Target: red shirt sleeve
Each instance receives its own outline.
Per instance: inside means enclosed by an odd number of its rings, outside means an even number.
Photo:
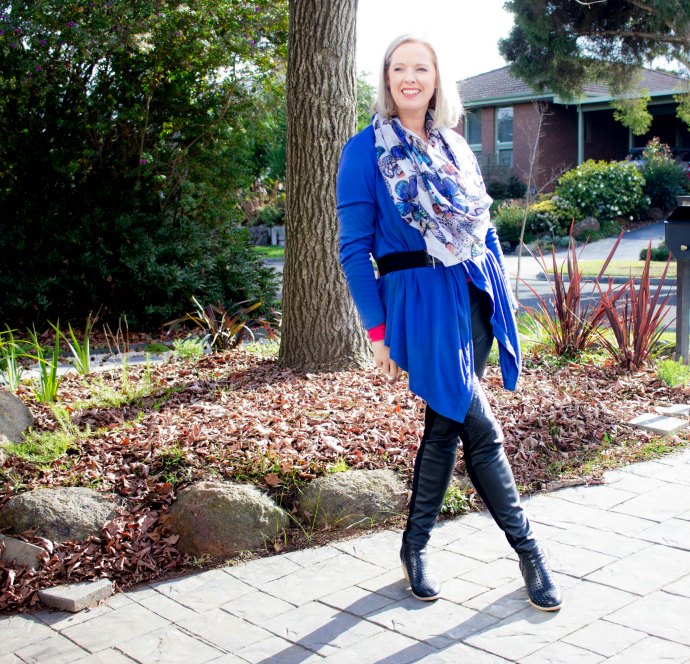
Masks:
[[[368,330],[368,334],[371,341],[373,342],[385,339],[386,323],[382,323],[375,327]]]

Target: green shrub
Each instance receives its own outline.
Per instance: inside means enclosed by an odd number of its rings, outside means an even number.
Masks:
[[[657,247],[652,248],[651,253],[651,261],[667,262],[670,254],[670,248],[664,243],[662,243]],[[646,247],[640,251],[639,260],[646,260],[647,251]]]
[[[587,216],[593,216],[600,220],[611,220],[617,217],[635,216],[642,207],[649,206],[643,191],[644,178],[632,162],[610,162],[589,160],[561,176],[555,194],[562,198],[579,213],[576,221]]]
[[[685,364],[674,360],[667,359],[660,362],[657,367],[657,372],[660,378],[668,385],[672,387],[680,385],[686,385],[690,384],[690,365]]]
[[[284,225],[285,221],[285,202],[283,198],[282,205],[278,203],[266,205],[259,214],[258,219],[258,223],[268,226],[277,226]]]
[[[667,145],[660,143],[659,138],[653,138],[647,145],[642,154],[643,165],[640,170],[645,180],[644,192],[650,200],[650,205],[665,211],[671,210],[676,204],[676,197],[686,192],[688,188],[688,178],[684,166],[675,161]]]
[[[617,221],[604,219],[600,221],[600,230],[598,231],[593,230],[584,232],[578,239],[587,239],[588,242],[592,242],[598,240],[618,236],[622,229],[621,225]]]
[[[487,183],[487,193],[494,199],[507,199],[524,198],[526,191],[526,185],[518,178],[513,174],[506,180],[492,180]]]
[[[275,274],[250,247],[248,231],[228,223],[223,225],[189,217],[135,213],[108,218],[104,215],[87,216],[72,228],[62,230],[57,226],[45,226],[39,243],[43,250],[37,253],[27,250],[35,244],[19,224],[0,239],[0,252],[11,255],[0,275],[0,291],[7,294],[0,304],[0,318],[16,324],[31,322],[26,317],[39,315],[41,319],[84,318],[93,310],[101,309],[100,320],[111,321],[126,313],[130,325],[152,329],[179,314],[194,293],[209,301],[236,302],[246,300],[272,301],[276,287]],[[26,250],[10,251],[12,239],[18,240]]]
[[[521,226],[524,216],[524,208],[518,204],[512,203],[502,203],[497,209],[493,220],[499,237],[502,242],[508,242],[512,245],[519,243]]]
[[[565,199],[554,194],[547,194],[530,206],[530,220],[528,228],[532,234],[537,235],[548,233],[560,237],[567,237],[569,233],[571,222],[579,217],[578,211]]]
[[[0,320],[24,326],[56,319],[81,319],[100,308],[102,321],[115,322],[123,312],[137,327],[153,327],[175,315],[194,293],[211,301],[265,300],[268,273],[262,272],[242,232],[234,229],[239,221],[238,193],[267,171],[262,156],[281,134],[279,121],[268,127],[268,102],[280,98],[265,91],[273,79],[278,91],[287,38],[287,1],[256,0],[251,6],[226,0],[196,0],[192,3],[40,2],[4,4],[0,16],[2,71],[0,78],[0,254],[4,256],[0,279]],[[243,37],[233,38],[241,24]],[[21,35],[10,44],[8,34]]]
[[[521,229],[525,213],[525,206],[519,203],[513,202],[507,202],[500,205],[497,209],[493,220],[500,240],[504,242],[509,242],[513,247],[519,243]],[[528,242],[533,239],[534,234],[529,232],[531,217],[529,211],[528,213],[524,242]]]

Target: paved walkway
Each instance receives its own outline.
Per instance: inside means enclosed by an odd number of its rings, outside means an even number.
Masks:
[[[686,452],[606,473],[604,485],[566,489],[524,500],[536,533],[543,542],[565,592],[565,607],[555,615],[540,612],[528,606],[514,553],[488,516],[477,513],[443,523],[434,531],[432,563],[444,582],[444,597],[433,604],[412,599],[401,576],[397,555],[401,533],[385,530],[316,549],[295,552],[154,584],[116,596],[95,609],[75,614],[48,612],[0,618],[0,664],[26,662],[141,663],[313,663],[326,658],[329,662],[402,664],[415,661],[481,664],[494,662],[555,663],[619,663],[690,662],[690,452]],[[656,245],[663,236],[662,223],[625,235],[631,259],[650,236]],[[609,251],[602,240],[585,249],[585,258],[604,258]],[[538,268],[531,258],[521,266],[525,277]]]
[[[323,660],[348,663],[465,662],[472,664],[499,662],[630,663],[690,662],[690,450],[606,473],[604,485],[570,488],[529,498],[525,502],[537,536],[543,541],[564,591],[565,603],[560,613],[546,614],[528,606],[514,555],[487,514],[475,513],[443,523],[434,531],[432,561],[444,582],[444,598],[427,604],[411,598],[401,577],[397,556],[400,532],[383,531],[315,549],[295,552],[154,584],[116,596],[95,609],[77,614],[46,612],[0,619],[0,664],[15,662],[126,662],[311,663]]]

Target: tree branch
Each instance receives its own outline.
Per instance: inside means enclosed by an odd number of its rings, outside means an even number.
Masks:
[[[594,30],[596,31],[582,32],[578,33],[579,36],[589,37],[606,36],[628,37],[644,39],[663,43],[680,44],[688,45],[688,40],[683,37],[678,37],[670,35],[664,35],[657,33],[648,33],[629,31],[624,31],[612,30],[604,31]]]
[[[650,14],[655,15],[658,13],[656,9],[650,6],[646,3],[639,0],[625,0],[630,4],[640,9],[649,13]]]

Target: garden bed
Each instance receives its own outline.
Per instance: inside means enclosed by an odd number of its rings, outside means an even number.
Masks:
[[[84,377],[68,376],[60,385],[60,400],[79,432],[63,450],[56,449],[54,462],[25,448],[24,457],[10,456],[1,470],[0,507],[14,494],[41,487],[87,486],[119,497],[118,515],[99,536],[83,542],[54,545],[27,532],[23,538],[47,549],[43,567],[36,572],[0,565],[0,610],[26,610],[37,605],[37,589],[107,576],[121,589],[180,573],[194,566],[212,566],[229,561],[193,560],[177,551],[175,534],[167,528],[168,510],[181,487],[203,479],[251,482],[294,513],[300,487],[319,475],[341,469],[394,468],[409,480],[423,422],[421,401],[408,392],[406,379],[394,383],[372,370],[306,374],[279,367],[273,358],[242,349],[190,361],[112,371]],[[505,447],[523,493],[554,488],[571,481],[597,482],[603,468],[653,456],[687,443],[687,437],[660,440],[645,432],[629,428],[625,422],[657,405],[688,402],[689,388],[669,388],[650,370],[628,373],[606,364],[557,362],[550,356],[528,356],[517,393],[503,391],[498,369],[490,366],[485,382],[488,396],[505,431]],[[259,556],[321,543],[331,538],[349,536],[351,532],[319,532],[296,522]],[[36,403],[27,386],[18,391],[33,413],[37,433],[61,429],[49,405]],[[469,504],[479,505],[470,491]]]

